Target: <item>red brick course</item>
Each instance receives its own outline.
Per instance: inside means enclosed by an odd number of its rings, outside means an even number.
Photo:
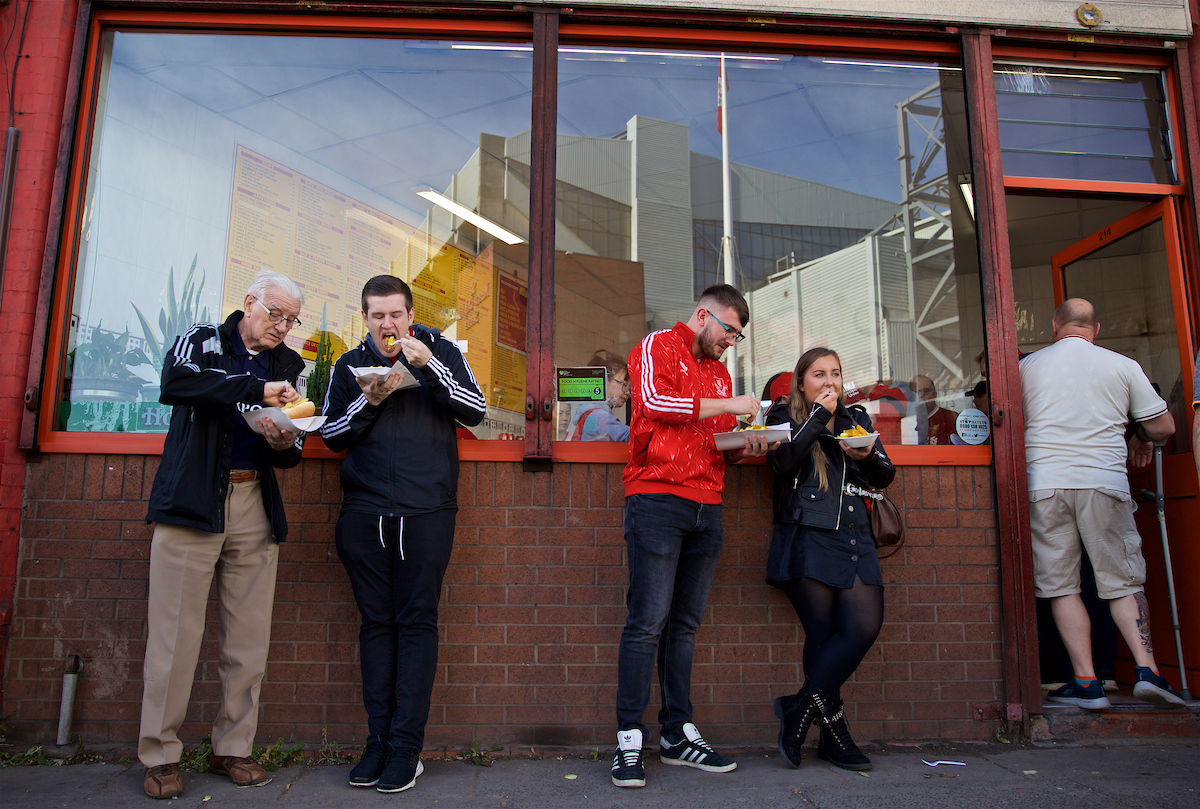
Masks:
[[[607,746],[612,740],[617,644],[625,616],[620,465],[562,465],[547,473],[524,473],[516,463],[463,463],[456,545],[444,591],[441,615],[442,647],[427,746],[467,746],[473,740],[502,744]],[[79,689],[76,729],[86,742],[136,744],[150,529],[141,521],[157,457],[50,455],[28,466],[22,552],[2,705],[10,740],[43,741],[54,734],[64,658],[73,652],[88,658]],[[903,468],[891,491],[912,527],[907,547],[885,563],[887,620],[879,640],[845,690],[848,717],[862,739],[988,738],[993,723],[973,719],[971,703],[1001,699],[1000,614],[991,472],[987,467],[919,468]],[[281,551],[271,650],[259,738],[319,743],[323,727],[338,743],[361,743],[365,731],[357,663],[357,613],[331,538],[338,510],[337,461],[310,461],[281,474],[292,529]],[[763,466],[729,468],[725,508],[726,546],[697,645],[693,692],[696,718],[709,738],[724,745],[770,746],[777,732],[770,701],[799,687],[802,633],[789,603],[762,580],[770,531],[770,472]],[[198,743],[217,711],[216,622],[209,625],[184,738]],[[647,720],[654,727],[655,701]]]

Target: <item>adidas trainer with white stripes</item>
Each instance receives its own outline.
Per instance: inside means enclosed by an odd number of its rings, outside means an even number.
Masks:
[[[684,738],[672,745],[665,738],[661,739],[660,761],[664,764],[691,767],[710,772],[728,772],[736,769],[737,765],[732,759],[717,752],[703,739],[695,725],[689,722],[683,725]]]
[[[642,739],[642,732],[637,729],[618,731],[618,745],[612,767],[612,783],[619,787],[639,788],[645,786],[645,772],[643,760]]]

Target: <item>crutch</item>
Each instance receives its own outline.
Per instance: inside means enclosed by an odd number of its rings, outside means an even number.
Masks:
[[[1155,492],[1144,488],[1139,492],[1144,499],[1154,501],[1156,507],[1158,524],[1162,542],[1170,607],[1181,680],[1181,696],[1185,699],[1191,699],[1187,683],[1180,628],[1165,515],[1165,499],[1163,479],[1163,450],[1165,439],[1154,442]]]

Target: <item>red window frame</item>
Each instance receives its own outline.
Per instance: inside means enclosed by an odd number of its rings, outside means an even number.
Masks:
[[[516,11],[483,9],[469,16],[429,18],[288,16],[279,14],[97,10],[92,17],[84,63],[79,116],[75,124],[73,157],[69,169],[62,220],[66,225],[56,268],[44,374],[47,384],[39,405],[38,446],[41,451],[110,454],[161,454],[165,437],[160,434],[73,433],[51,429],[61,387],[67,327],[66,304],[72,297],[79,246],[77,223],[82,203],[83,179],[92,144],[102,38],[109,29],[152,31],[184,30],[317,35],[473,38],[530,43],[535,38],[532,18]],[[556,30],[560,43],[672,47],[721,47],[731,50],[770,50],[794,53],[961,59],[961,44],[956,29],[892,23],[875,27],[893,36],[862,35],[864,24],[842,26],[831,21],[820,34],[790,27],[745,27],[745,19],[712,17],[687,28],[653,11],[623,13],[623,23],[615,24],[598,12],[582,10],[573,17],[563,17]],[[993,49],[995,60],[1127,65],[1165,70],[1175,151],[1182,174],[1186,155],[1180,148],[1179,87],[1169,57],[1157,53],[1062,50],[1052,45],[1042,48],[999,46]],[[1006,189],[1156,196],[1186,193],[1186,183],[1167,186],[1005,177]],[[889,445],[890,456],[899,465],[989,465],[993,459],[990,445],[948,447]],[[579,463],[626,463],[628,456],[625,444],[586,444],[552,441],[552,461]],[[518,461],[523,459],[528,441],[459,441],[461,459],[471,461]],[[307,438],[305,458],[338,457],[316,436]],[[539,418],[526,423],[543,440],[554,425]],[[840,27],[853,28],[854,34],[827,33]],[[552,345],[537,347],[551,353]]]

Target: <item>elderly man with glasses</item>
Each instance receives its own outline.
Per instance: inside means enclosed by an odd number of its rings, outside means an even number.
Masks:
[[[228,776],[237,787],[260,786],[272,780],[250,756],[258,722],[259,691],[266,668],[279,546],[288,532],[282,497],[273,469],[294,467],[301,459],[303,433],[280,430],[267,415],[259,417],[253,430],[243,414],[265,406],[281,406],[300,398],[294,386],[305,363],[283,340],[298,323],[303,294],[296,284],[285,276],[265,270],[254,279],[244,297],[243,310],[234,311],[222,325],[196,324],[175,340],[163,364],[160,401],[173,406],[169,430],[151,494],[147,521],[156,523],[150,551],[147,639],[138,755],[145,767],[144,792],[155,799],[182,795],[180,727],[184,721],[205,628],[205,616],[211,583],[216,576],[220,621],[218,652],[221,700],[211,733],[210,773]]]
[[[749,433],[740,448],[723,452],[716,449],[713,434],[734,430],[737,415],[756,416],[761,404],[755,395],[732,396],[731,378],[720,358],[739,339],[750,318],[747,303],[739,291],[728,285],[715,285],[705,289],[689,321],[647,335],[631,353],[628,365],[632,397],[629,443],[630,459],[623,476],[626,494],[624,524],[629,573],[628,616],[619,645],[617,698],[618,742],[610,779],[619,787],[644,787],[643,743],[649,733],[642,717],[647,707],[656,660],[661,692],[660,762],[725,773],[736,768],[736,762],[711,748],[692,721],[690,686],[695,639],[723,543],[721,509],[725,463],[765,454],[769,448],[761,437]]]

